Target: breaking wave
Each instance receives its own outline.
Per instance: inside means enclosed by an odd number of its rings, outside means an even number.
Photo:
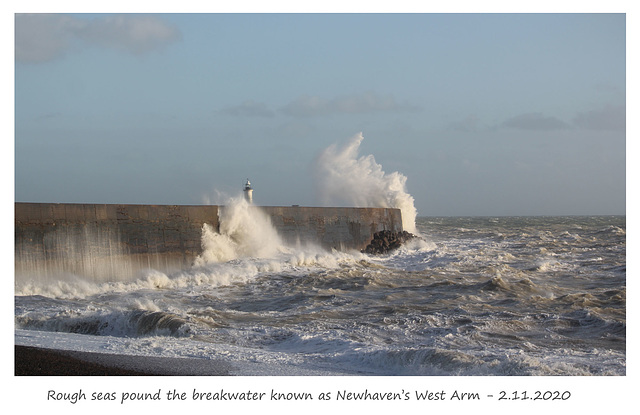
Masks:
[[[382,166],[376,162],[373,155],[358,156],[359,146],[364,138],[362,133],[358,133],[341,146],[334,144],[325,149],[317,158],[315,167],[316,181],[321,199],[326,204],[338,204],[357,207],[371,207],[398,208],[402,213],[403,230],[416,234],[415,220],[417,215],[417,211],[414,205],[414,198],[407,192],[406,185],[407,177],[398,172],[386,173],[382,170]]]
[[[123,311],[112,311],[104,313],[96,313],[89,315],[75,316],[71,310],[65,315],[61,314],[50,317],[35,315],[18,316],[15,321],[20,327],[29,329],[92,335],[124,337],[159,336],[171,336],[178,337],[190,335],[191,329],[186,319],[174,314],[160,311],[137,310]]]
[[[194,261],[194,266],[202,266],[208,263],[223,262],[245,257],[255,257],[260,258],[271,257],[281,250],[283,246],[281,239],[276,230],[272,225],[269,217],[258,208],[251,205],[242,197],[230,198],[226,205],[220,207],[219,214],[220,230],[215,230],[210,224],[204,224],[202,232],[202,244],[203,252]]]

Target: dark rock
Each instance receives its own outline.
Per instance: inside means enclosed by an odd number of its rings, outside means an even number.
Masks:
[[[375,233],[371,242],[362,252],[364,253],[377,255],[386,253],[400,248],[403,244],[412,239],[417,237],[417,236],[406,231],[399,232],[395,232],[388,230],[384,230]]]

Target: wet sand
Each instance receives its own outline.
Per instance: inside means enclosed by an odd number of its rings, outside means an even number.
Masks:
[[[22,376],[225,376],[230,374],[231,365],[221,360],[174,358],[123,355],[57,350],[15,345],[15,376]]]

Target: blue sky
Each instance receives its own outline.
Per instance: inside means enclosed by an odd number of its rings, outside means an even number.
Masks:
[[[624,14],[55,14],[15,16],[15,197],[16,201],[111,203],[190,204],[222,202],[220,194],[236,196],[247,177],[253,181],[255,203],[265,205],[319,205],[312,165],[324,149],[362,132],[361,156],[373,155],[386,173],[401,172],[420,215],[523,215],[624,214],[626,178],[626,18]]]

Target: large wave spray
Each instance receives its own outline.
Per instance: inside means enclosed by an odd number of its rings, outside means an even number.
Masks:
[[[196,258],[194,265],[198,266],[214,262],[224,262],[243,257],[271,257],[280,250],[283,244],[276,230],[272,225],[268,216],[257,207],[252,206],[242,197],[230,198],[228,203],[220,208],[219,215],[219,232],[206,223],[203,227],[202,240],[203,253]]]
[[[388,174],[383,171],[381,165],[377,163],[372,155],[358,157],[359,146],[364,138],[362,133],[358,133],[340,147],[335,144],[331,145],[320,154],[316,161],[316,181],[320,195],[325,204],[339,204],[360,207],[375,207],[398,208],[402,210],[403,229],[412,233],[416,233],[415,219],[417,215],[417,211],[414,205],[414,199],[406,190],[406,176],[398,172]]]

